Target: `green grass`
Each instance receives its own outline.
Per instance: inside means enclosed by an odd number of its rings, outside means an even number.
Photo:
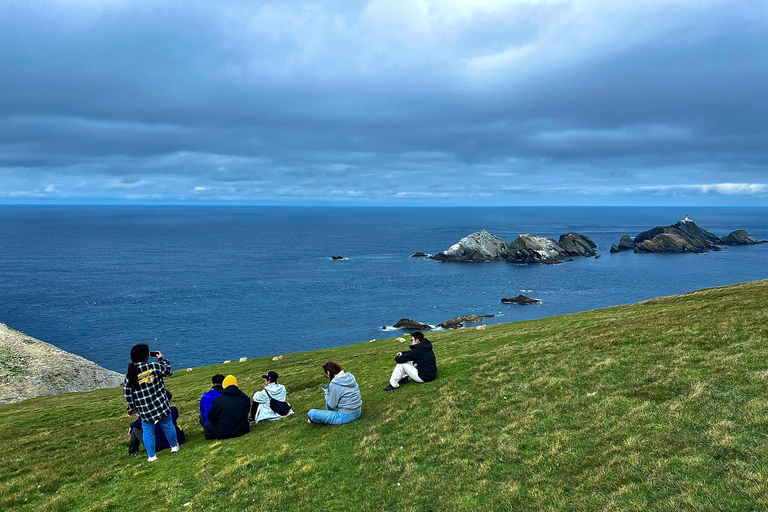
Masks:
[[[288,354],[278,363],[267,358],[182,371],[167,381],[188,437],[179,454],[159,453],[160,461],[149,465],[144,457],[125,458],[128,422],[120,389],[35,399],[0,407],[0,510],[375,510],[421,511],[472,510],[768,510],[768,280],[560,317],[431,334],[439,364],[439,380],[424,385],[410,384],[395,392],[383,392],[401,344],[392,339],[315,352]],[[233,373],[249,395],[262,386],[260,375],[270,368],[279,372],[297,414],[273,423],[257,424],[247,436],[232,440],[206,442],[196,421],[198,400],[213,373]],[[306,410],[323,405],[321,364],[334,359],[359,379],[365,405],[360,421],[338,427],[307,425]]]

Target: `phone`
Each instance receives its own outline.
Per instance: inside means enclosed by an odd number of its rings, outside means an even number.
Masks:
[[[157,357],[159,353],[158,351],[150,351],[149,355],[152,357]]]
[[[323,384],[324,385],[319,386],[324,390],[329,390],[328,385]]]

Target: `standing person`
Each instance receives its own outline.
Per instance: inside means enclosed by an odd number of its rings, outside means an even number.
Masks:
[[[277,383],[279,375],[274,371],[270,371],[261,377],[264,379],[264,389],[253,394],[253,402],[250,413],[249,421],[257,423],[264,420],[276,420],[284,417],[272,409],[270,405],[271,398],[285,403],[287,392],[285,386]],[[291,408],[286,415],[295,414]]]
[[[202,395],[199,405],[200,414],[199,418],[199,422],[203,428],[208,421],[208,413],[215,399],[223,393],[223,387],[222,385],[225,377],[221,374],[217,374],[212,377],[212,387]]]
[[[136,455],[143,438],[142,420],[138,419],[130,425],[129,430],[130,439],[129,444],[129,449],[126,455]],[[154,426],[155,432],[155,452],[171,447],[160,424],[156,423]],[[176,431],[177,439],[179,445],[185,443],[185,434],[183,430],[177,423],[179,415],[178,409],[174,406],[171,406],[171,412],[172,422]],[[172,395],[170,391],[167,392],[168,401],[172,404]]]
[[[400,385],[406,383],[411,379],[416,382],[420,383],[432,381],[437,377],[437,371],[436,360],[431,343],[419,330],[411,334],[410,350],[405,352],[399,352],[395,358],[396,365],[392,373],[389,384],[383,391],[390,391],[398,389]]]
[[[232,375],[228,375],[223,381],[223,393],[215,399],[208,413],[208,422],[204,425],[206,439],[222,439],[238,437],[248,433],[250,429],[248,419],[250,407],[250,399],[237,387],[237,379]]]
[[[326,410],[312,409],[308,412],[308,423],[341,424],[348,423],[356,420],[361,416],[362,402],[359,388],[355,378],[351,373],[346,373],[336,362],[327,362],[323,367],[326,378],[330,379],[330,386],[321,386],[325,394]]]
[[[170,377],[173,372],[169,362],[163,358],[160,352],[150,352],[147,344],[137,344],[131,350],[131,359],[123,385],[128,414],[133,418],[137,413],[142,422],[143,440],[148,456],[148,462],[153,462],[157,460],[155,449],[155,423],[160,425],[171,448],[171,454],[180,451],[175,429],[172,421],[171,408],[164,384],[163,377]],[[150,356],[157,358],[156,362],[148,362]]]

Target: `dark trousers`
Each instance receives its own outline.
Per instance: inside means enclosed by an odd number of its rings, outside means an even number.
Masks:
[[[129,443],[129,447],[128,452],[132,454],[138,452],[141,444],[143,440],[143,431],[141,427],[136,428],[131,428],[131,435]]]
[[[250,411],[250,419],[254,421],[258,411],[259,403],[254,401],[252,404]]]

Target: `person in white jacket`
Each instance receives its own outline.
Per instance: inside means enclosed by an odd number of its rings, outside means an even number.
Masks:
[[[279,375],[274,371],[270,371],[261,377],[264,379],[264,389],[253,394],[253,403],[251,408],[249,421],[257,423],[266,420],[276,420],[283,417],[271,409],[270,404],[270,398],[280,401],[286,401],[287,392],[285,386],[277,383]],[[291,409],[288,414],[292,414],[295,412]]]

